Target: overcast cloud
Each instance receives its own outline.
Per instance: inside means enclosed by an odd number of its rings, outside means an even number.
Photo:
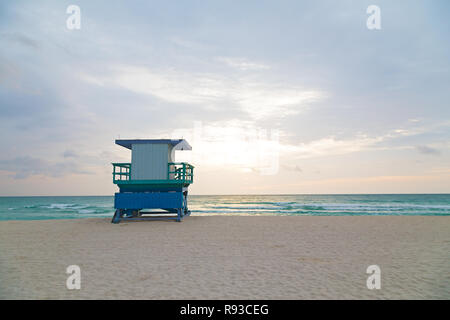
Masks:
[[[361,192],[450,192],[450,30],[448,1],[320,1],[74,1],[5,1],[0,4],[0,124],[1,130],[0,195],[53,193],[55,184],[65,185],[60,194],[109,194],[113,192],[110,162],[129,160],[128,151],[114,145],[115,138],[155,138],[179,135],[189,138],[194,150],[187,158],[195,162],[198,178],[193,188],[194,193],[316,193],[353,192],[358,185]],[[276,174],[265,176],[255,169],[256,161],[248,152],[246,132],[279,133],[279,168]],[[238,153],[249,161],[232,161],[227,169],[232,179],[219,188],[214,188],[221,169],[213,161]],[[367,6],[373,4],[381,6],[382,30],[366,29]],[[68,30],[66,9],[71,3],[81,7],[81,30]],[[200,122],[202,136],[194,135]],[[216,157],[204,157],[212,149]],[[84,179],[90,183],[89,190],[83,186]],[[400,177],[388,180],[378,177]]]

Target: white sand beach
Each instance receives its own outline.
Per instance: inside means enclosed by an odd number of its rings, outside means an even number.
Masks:
[[[0,221],[0,298],[5,299],[346,299],[450,299],[450,217],[400,216],[338,216],[304,216],[300,217],[286,216],[191,216],[180,223],[164,221],[129,222],[113,225],[109,219],[54,220],[40,221]],[[366,268],[374,263],[381,268],[381,290],[369,290],[366,286]],[[77,264],[81,269],[81,290],[66,289],[66,267]]]

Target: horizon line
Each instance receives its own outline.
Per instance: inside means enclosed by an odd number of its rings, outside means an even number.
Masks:
[[[450,195],[450,192],[445,192],[441,193],[297,193],[291,193],[269,194],[192,194],[189,196],[312,196],[317,195],[317,196],[340,195]],[[110,194],[106,195],[0,195],[0,198],[13,197],[113,197],[115,194]]]

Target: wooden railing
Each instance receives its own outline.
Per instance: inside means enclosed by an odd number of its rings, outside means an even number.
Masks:
[[[188,163],[182,162],[177,163],[168,163],[167,172],[167,181],[175,180],[180,182],[189,183],[193,183],[193,172],[194,166]],[[112,163],[113,167],[113,182],[118,183],[131,180],[131,169],[132,171],[131,163]],[[149,183],[154,180],[149,180],[148,179]],[[158,180],[159,183],[162,180]]]
[[[113,178],[114,184],[117,180],[117,182],[130,180],[131,170],[131,163],[112,163],[113,167]]]
[[[194,166],[193,166],[188,163],[180,162],[182,163],[168,163],[168,180],[181,180],[184,182],[192,183],[193,181],[193,172]]]

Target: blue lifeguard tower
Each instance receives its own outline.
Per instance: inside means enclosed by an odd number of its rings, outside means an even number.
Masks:
[[[184,216],[190,215],[187,205],[188,187],[193,181],[193,166],[184,162],[178,163],[174,162],[175,150],[192,150],[191,146],[183,139],[136,139],[134,140],[116,140],[115,143],[131,150],[131,163],[113,163],[113,181],[119,188],[119,192],[115,193],[114,206],[116,208],[112,223],[128,220],[144,220],[173,219],[180,222]]]

